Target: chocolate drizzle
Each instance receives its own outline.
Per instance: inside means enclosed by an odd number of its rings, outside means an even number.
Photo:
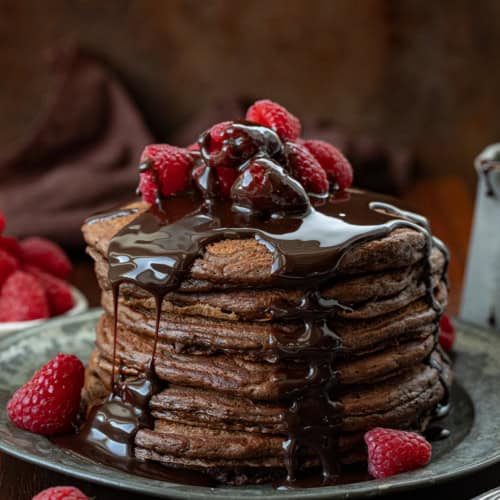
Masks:
[[[284,461],[287,471],[286,485],[294,483],[300,463],[300,448],[312,449],[321,462],[324,483],[334,483],[340,473],[337,455],[338,437],[343,411],[335,396],[337,383],[336,360],[343,348],[340,339],[330,326],[330,321],[344,305],[321,297],[320,289],[328,282],[335,279],[338,267],[345,255],[359,245],[385,237],[395,230],[405,228],[421,233],[425,239],[425,282],[428,302],[436,312],[436,344],[441,306],[434,294],[430,269],[430,253],[436,245],[448,259],[446,247],[431,235],[427,219],[395,207],[385,197],[354,190],[325,199],[311,199],[306,209],[297,212],[264,214],[242,209],[230,201],[215,198],[211,158],[207,155],[209,136],[207,132],[200,138],[201,154],[206,164],[205,172],[200,184],[206,188],[202,196],[192,193],[157,201],[161,206],[154,206],[139,215],[112,239],[109,248],[109,278],[113,286],[114,314],[115,318],[111,394],[106,401],[91,411],[91,416],[79,436],[121,456],[133,457],[133,441],[138,428],[151,425],[149,414],[149,398],[163,387],[155,373],[155,356],[158,340],[161,305],[166,294],[177,289],[182,281],[188,277],[193,262],[202,255],[207,244],[227,239],[253,239],[266,247],[272,256],[272,271],[268,286],[279,288],[301,288],[307,291],[300,306],[293,310],[271,310],[274,327],[268,341],[269,360],[306,364],[307,375],[298,379],[291,377],[280,382],[281,396],[287,407],[285,414],[288,431],[283,447]],[[157,318],[150,362],[136,378],[116,381],[118,296],[120,285],[126,282],[144,289],[155,298]],[[237,122],[233,127],[244,132],[242,141],[249,133],[257,147],[247,158],[248,145],[239,149],[240,142],[231,143],[223,154],[244,160],[261,155],[277,160],[283,152],[281,143],[268,128]],[[284,329],[279,321],[293,318],[299,326],[295,329]],[[277,174],[287,176],[286,169],[279,169]],[[147,163],[143,168],[152,169]]]
[[[137,212],[137,208],[130,208],[126,209],[122,209],[109,211],[103,213],[99,213],[93,216],[86,219],[85,223],[89,225],[119,218],[127,216],[132,215]]]

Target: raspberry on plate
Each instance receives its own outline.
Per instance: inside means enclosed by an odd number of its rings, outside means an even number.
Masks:
[[[55,243],[47,239],[39,237],[32,237],[21,241],[20,245],[21,249],[21,260],[26,264],[35,266],[61,279],[67,279],[70,275],[72,271],[71,263],[62,249]]]
[[[300,137],[301,131],[301,125],[299,119],[292,114],[282,106],[270,100],[266,99],[257,101],[247,109],[246,119],[260,124],[273,129],[283,141],[295,141]]]
[[[424,437],[414,432],[382,428],[378,427],[371,430],[364,435],[364,439],[368,450],[368,471],[374,477],[380,479],[404,472],[410,471],[424,466],[428,464],[431,458],[432,452],[432,446]]]
[[[141,156],[141,162],[144,164],[147,160],[151,160],[151,165],[141,171],[140,178],[139,189],[143,198],[147,203],[154,204],[157,200],[163,196],[169,196],[186,189],[189,185],[191,169],[193,165],[193,158],[189,150],[165,144],[154,144],[146,146]]]
[[[42,286],[46,294],[49,306],[51,316],[56,316],[65,313],[73,307],[74,303],[73,295],[70,287],[68,283],[33,266],[26,266],[25,270],[34,276]]]
[[[448,315],[443,314],[440,321],[440,332],[438,340],[441,346],[445,352],[450,352],[453,347],[455,339],[455,330],[453,325]]]
[[[19,268],[19,263],[11,254],[4,250],[0,249],[0,289],[10,275]]]
[[[37,279],[33,276],[23,271],[18,270],[12,273],[5,282],[1,290],[0,297],[0,322],[10,322],[25,321],[48,318],[49,316],[49,308],[44,289]]]
[[[20,428],[42,435],[53,435],[70,431],[80,406],[80,395],[84,379],[84,367],[80,360],[74,355],[58,354],[38,371],[25,385],[18,389],[9,401],[7,407],[9,418]]]
[[[329,189],[329,184],[326,172],[319,163],[306,148],[298,144],[290,142],[286,144],[286,153],[292,174],[302,185],[307,192],[312,194],[323,195],[328,193]]]
[[[80,490],[75,487],[71,486],[58,486],[46,489],[40,492],[31,499],[34,500],[89,500],[89,498]]]
[[[323,168],[327,174],[329,181],[337,186],[339,190],[344,190],[352,185],[353,177],[353,170],[351,165],[342,153],[334,146],[322,140],[307,140],[302,143],[305,148],[313,155]]]

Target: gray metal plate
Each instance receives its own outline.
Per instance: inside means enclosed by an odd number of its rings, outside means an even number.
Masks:
[[[500,337],[491,332],[460,323],[455,353],[455,370],[457,382],[452,390],[453,410],[444,424],[452,433],[448,439],[433,444],[433,459],[427,467],[383,480],[376,480],[353,484],[297,490],[284,492],[275,490],[270,486],[228,487],[207,488],[167,483],[131,475],[87,460],[60,449],[46,438],[20,430],[8,421],[5,408],[10,395],[21,385],[43,364],[59,352],[74,353],[85,361],[92,348],[95,336],[94,327],[101,310],[93,310],[76,317],[54,320],[29,330],[15,333],[0,340],[0,450],[24,460],[89,481],[163,498],[190,499],[269,499],[284,498],[297,499],[318,499],[363,498],[430,485],[455,478],[487,466],[500,460],[500,392],[498,388],[500,373]]]

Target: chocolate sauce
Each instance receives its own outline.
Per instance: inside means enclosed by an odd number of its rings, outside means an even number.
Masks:
[[[488,317],[488,323],[491,328],[495,329],[497,326],[497,322],[495,312],[493,308],[492,308]]]
[[[52,437],[51,440],[60,447],[70,452],[96,462],[118,470],[124,472],[156,480],[189,485],[211,487],[215,486],[215,481],[207,475],[196,471],[170,468],[151,462],[143,462],[127,456],[121,456],[112,452],[103,450],[96,446],[92,441],[88,442],[82,439],[80,435],[72,435],[68,436],[62,436]]]
[[[86,219],[85,224],[90,225],[116,219],[127,216],[137,213],[138,209],[136,208],[131,208],[127,209],[123,209],[108,211],[103,213],[99,213],[90,217]]]
[[[323,474],[319,471],[309,471],[305,474],[301,472],[293,483],[287,482],[286,483],[277,481],[273,485],[277,490],[284,491],[298,490],[299,489],[320,487],[329,484],[325,482]],[[365,464],[355,464],[351,465],[344,465],[339,476],[335,480],[335,485],[357,483],[372,480],[373,478],[368,472]]]
[[[243,172],[247,162],[256,157],[265,158],[276,161],[282,165],[286,164],[286,158],[284,152],[284,147],[278,135],[271,129],[249,121],[233,121],[224,132],[224,141],[215,145],[209,129],[201,134],[198,142],[200,150],[196,158],[195,167],[204,166],[200,175],[194,180],[197,186],[203,194],[206,200],[216,199],[218,195],[218,186],[214,170],[217,165],[232,166]]]
[[[158,207],[161,207],[163,197],[159,188],[160,184],[158,174],[155,168],[153,168],[153,164],[152,160],[148,159],[144,161],[139,165],[139,173],[149,173],[153,178],[153,182],[156,188],[155,197],[155,202]],[[136,194],[139,195],[141,194],[139,186],[136,191]]]
[[[109,275],[113,288],[115,318],[111,394],[107,400],[92,410],[88,422],[76,438],[123,459],[131,460],[133,456],[133,441],[138,428],[151,426],[148,406],[151,396],[163,388],[155,373],[155,357],[162,301],[166,294],[176,289],[188,275],[195,259],[199,258],[208,244],[226,239],[253,239],[266,247],[272,256],[272,270],[268,286],[280,288],[301,288],[306,290],[302,304],[294,311],[271,310],[276,323],[266,346],[273,359],[291,364],[299,361],[308,367],[306,376],[297,380],[290,378],[280,382],[280,394],[288,409],[285,414],[289,432],[282,449],[288,476],[283,486],[296,484],[298,449],[310,448],[318,458],[322,467],[322,483],[333,485],[339,478],[338,439],[343,413],[342,407],[335,399],[337,380],[335,364],[342,347],[340,339],[330,326],[330,320],[343,305],[321,298],[320,288],[336,277],[338,267],[344,256],[358,246],[386,236],[396,229],[409,228],[422,234],[425,239],[425,281],[428,302],[436,312],[436,333],[442,308],[434,294],[430,269],[430,254],[435,245],[448,257],[443,244],[432,236],[426,219],[395,207],[383,196],[352,190],[339,196],[333,195],[328,199],[311,199],[304,210],[286,213],[243,210],[231,201],[214,198],[213,157],[210,153],[210,136],[207,131],[200,139],[201,156],[205,162],[205,176],[200,184],[206,188],[202,194],[190,193],[165,199],[138,216],[111,240],[108,253]],[[150,363],[136,379],[116,382],[115,366],[119,363],[116,350],[119,287],[123,282],[131,283],[149,292],[156,300],[157,319]],[[264,155],[266,161],[274,160],[284,152],[281,143],[270,129],[246,123],[234,123],[235,135],[220,154],[236,162]],[[297,320],[299,327],[291,330],[280,326],[280,320],[292,318]],[[287,177],[286,169],[280,167],[276,175]],[[143,171],[151,171],[151,163],[143,166]]]
[[[431,427],[427,428],[424,434],[425,437],[428,441],[433,442],[443,440],[450,436],[450,432],[448,429],[438,426],[432,425]]]

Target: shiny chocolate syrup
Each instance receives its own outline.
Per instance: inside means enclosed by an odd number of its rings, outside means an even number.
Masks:
[[[85,222],[87,225],[91,225],[97,223],[103,222],[116,219],[127,216],[132,215],[138,211],[136,208],[130,208],[126,209],[122,209],[112,210],[97,214],[93,216],[88,218]]]
[[[299,449],[312,449],[322,466],[321,484],[334,484],[339,478],[338,439],[343,410],[335,398],[337,379],[335,361],[342,348],[341,341],[329,325],[329,321],[343,305],[321,297],[320,290],[325,283],[335,278],[339,264],[345,255],[361,244],[387,236],[396,229],[409,228],[422,234],[425,239],[426,283],[428,303],[436,310],[436,346],[439,319],[442,309],[434,294],[430,270],[430,254],[435,245],[448,255],[445,246],[431,235],[427,221],[422,217],[396,208],[383,196],[353,190],[324,199],[305,198],[307,203],[295,211],[277,204],[276,212],[257,210],[215,197],[216,184],[210,152],[210,136],[205,132],[199,142],[205,170],[198,185],[203,194],[190,193],[157,201],[157,205],[140,214],[111,240],[108,253],[109,275],[113,288],[115,318],[111,393],[107,400],[92,409],[89,418],[75,439],[124,460],[132,461],[134,436],[140,427],[150,427],[149,402],[151,396],[168,385],[155,376],[155,356],[162,302],[166,294],[177,289],[182,281],[187,278],[194,260],[202,255],[207,244],[226,239],[254,239],[268,249],[273,259],[269,286],[281,288],[301,288],[306,290],[302,304],[294,311],[271,311],[275,319],[298,319],[302,327],[292,331],[281,329],[277,323],[266,347],[276,361],[304,362],[308,365],[307,375],[299,380],[289,379],[280,382],[280,391],[289,408],[285,414],[289,432],[282,449],[288,477],[281,487],[296,485]],[[150,362],[135,380],[116,381],[116,368],[120,363],[116,350],[119,287],[125,282],[134,284],[150,293],[156,300],[156,327]],[[290,185],[287,167],[275,164],[285,150],[276,135],[269,129],[244,122],[235,122],[235,142],[226,146],[225,154],[244,165],[255,160],[260,165],[272,170],[269,180],[271,194],[280,183]],[[242,152],[237,146],[245,143],[248,135],[253,147]],[[143,171],[153,168],[149,163],[142,166]],[[299,196],[304,188],[293,187]]]

